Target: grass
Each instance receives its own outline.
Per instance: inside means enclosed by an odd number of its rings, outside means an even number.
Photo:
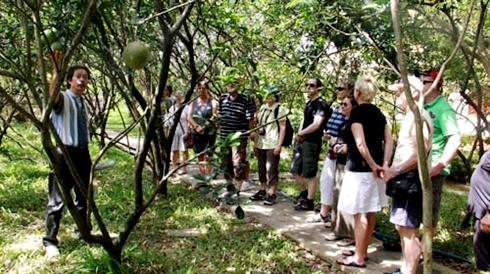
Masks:
[[[248,219],[238,220],[230,213],[220,210],[187,186],[180,184],[170,184],[169,189],[169,197],[164,200],[158,200],[144,215],[129,239],[123,252],[122,273],[320,273],[329,272],[328,266],[298,247],[295,243],[275,233],[275,231]],[[0,217],[2,221],[0,228],[0,273],[115,273],[107,254],[100,246],[87,244],[71,237],[76,226],[66,210],[63,218],[59,235],[61,255],[58,262],[50,262],[43,257],[41,240],[44,234],[44,218],[47,195],[46,187],[49,168],[47,160],[32,147],[12,143],[7,139],[2,145],[0,156]],[[95,197],[100,212],[110,232],[118,232],[132,208],[132,158],[114,148],[106,157],[117,161],[113,168],[97,171],[95,178]],[[146,179],[145,198],[151,194],[152,184]],[[34,133],[27,138],[34,142],[40,138]],[[97,147],[91,147],[92,155],[96,155]]]

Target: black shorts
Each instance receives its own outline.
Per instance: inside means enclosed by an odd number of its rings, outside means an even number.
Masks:
[[[312,178],[316,176],[318,171],[318,166],[319,156],[321,148],[321,143],[315,143],[307,141],[298,143],[294,151],[294,157],[291,166],[290,170],[292,174],[301,176],[304,178]]]
[[[214,146],[216,139],[216,135],[211,135],[206,133],[200,134],[194,132],[192,133],[193,137],[193,149],[196,154],[201,152],[209,148],[210,147]],[[212,156],[213,152],[214,151],[210,150],[207,154]]]

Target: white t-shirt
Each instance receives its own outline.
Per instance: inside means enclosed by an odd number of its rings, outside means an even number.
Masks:
[[[188,124],[187,119],[188,109],[189,109],[188,105],[185,105],[184,109],[182,111],[179,121],[179,123],[176,128],[175,134],[179,134],[180,135],[187,131]],[[176,113],[180,106],[174,105],[172,105],[169,109],[169,110],[165,118],[166,121],[165,124],[166,127],[170,127],[173,126],[174,118],[175,120],[174,114]]]

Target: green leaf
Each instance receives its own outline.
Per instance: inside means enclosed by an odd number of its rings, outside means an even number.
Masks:
[[[239,206],[237,206],[237,208],[235,210],[235,214],[238,220],[239,219],[241,220],[244,219],[245,215],[245,213],[243,209]]]
[[[206,178],[200,174],[194,174],[193,177],[194,178],[197,180],[202,181],[209,181],[207,180],[206,179]]]
[[[226,137],[226,143],[233,147],[234,146],[238,146],[240,143],[240,137],[242,133],[240,132],[236,132],[232,134],[231,134]]]
[[[208,194],[212,191],[212,188],[211,187],[207,185],[202,185],[204,186],[200,186],[199,189],[199,193],[203,196],[207,195]]]

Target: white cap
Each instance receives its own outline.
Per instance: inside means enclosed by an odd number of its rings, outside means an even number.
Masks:
[[[411,75],[409,75],[408,78],[409,84],[412,91],[412,93],[414,89],[420,91],[424,90],[423,89],[423,84],[420,79],[415,76]],[[403,83],[401,79],[395,83],[391,85],[388,86],[388,89],[392,91],[398,91],[399,87],[403,88]]]

